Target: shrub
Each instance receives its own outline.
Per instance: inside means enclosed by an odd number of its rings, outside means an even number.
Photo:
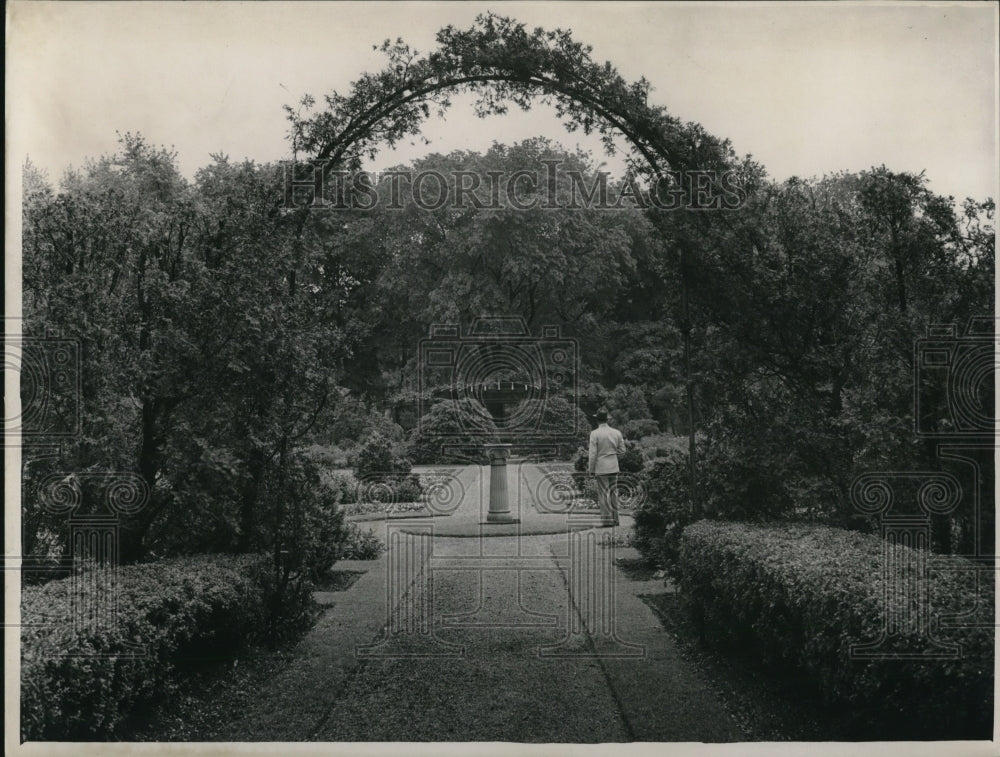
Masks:
[[[270,558],[260,555],[225,556],[216,555],[178,558],[117,568],[119,595],[115,628],[75,628],[69,599],[74,578],[22,589],[22,622],[22,652],[21,685],[22,738],[26,740],[106,739],[112,737],[127,715],[158,698],[172,684],[176,667],[207,658],[225,657],[247,645],[261,640],[276,602]],[[289,634],[313,618],[311,592],[286,592],[281,607]],[[83,580],[75,588],[89,598],[102,588]]]
[[[342,395],[332,413],[329,429],[329,438],[337,445],[350,446],[373,433],[377,433],[394,441],[402,440],[404,433],[401,426],[369,406],[362,400],[349,394]]]
[[[519,436],[528,436],[568,444],[570,450],[580,444],[587,444],[591,426],[586,414],[574,403],[563,397],[554,396],[543,399],[527,399],[518,404],[512,417],[519,419],[519,425],[510,429]]]
[[[634,419],[650,418],[651,414],[645,397],[645,393],[642,386],[627,384],[619,384],[606,395],[605,404],[611,416],[612,422],[619,425],[623,425]]]
[[[376,560],[386,548],[384,543],[372,529],[363,530],[355,524],[349,524],[346,540],[341,544],[340,559],[363,560]]]
[[[379,434],[374,434],[368,438],[357,454],[354,471],[358,481],[358,491],[353,500],[359,502],[366,502],[370,501],[387,503],[419,501],[423,492],[419,476],[411,473],[412,466],[408,459],[394,456],[390,440]]]
[[[803,685],[812,686],[829,706],[840,708],[857,730],[886,738],[985,739],[992,733],[994,588],[992,575],[977,586],[974,564],[962,558],[949,558],[929,573],[930,618],[942,618],[985,609],[991,617],[971,619],[966,627],[940,625],[936,632],[942,641],[961,644],[960,658],[911,660],[851,658],[849,645],[873,641],[879,637],[886,610],[882,572],[884,542],[878,537],[826,526],[762,525],[701,521],[685,528],[680,545],[680,587],[694,618],[708,639],[748,652],[773,668],[795,671]],[[928,648],[915,628],[889,638],[896,649]],[[890,591],[891,612],[913,612]],[[916,557],[908,547],[895,547],[896,558]]]
[[[482,404],[470,398],[438,402],[421,420],[411,434],[408,449],[408,457],[416,464],[466,463],[487,464],[488,460],[483,443],[498,441],[497,430],[492,417]]]
[[[619,467],[621,472],[626,473],[638,473],[643,470],[645,462],[645,458],[639,445],[634,441],[630,440],[626,440],[626,452],[619,456]]]
[[[352,473],[340,471],[336,472],[324,472],[322,479],[322,485],[332,492],[338,504],[353,504],[356,500],[358,489],[358,482]]]
[[[386,475],[373,474],[357,482],[357,490],[354,501],[360,504],[373,503],[390,504],[416,502],[422,501],[423,487],[417,474],[401,475]]]
[[[395,476],[409,474],[412,467],[410,461],[404,457],[396,457],[393,453],[391,440],[376,432],[369,436],[355,456],[354,463],[354,474],[359,479],[367,479],[373,476]]]
[[[336,561],[337,545],[345,536],[344,517],[339,506],[340,500],[335,492],[323,485],[323,471],[304,456],[296,454],[291,456],[283,477],[272,471],[267,478],[268,496],[274,506],[282,505],[280,548],[285,551],[284,565],[292,582],[300,582],[305,578],[316,580],[326,575]],[[274,548],[274,540],[269,538],[260,551],[271,552]]]
[[[684,453],[672,449],[665,457],[657,459],[643,477],[646,493],[645,500],[634,513],[634,544],[646,559],[673,572],[677,559],[678,540],[684,527],[690,523],[690,509],[688,456]]]
[[[638,440],[644,437],[654,435],[659,433],[659,427],[656,421],[651,418],[637,418],[628,421],[621,425],[623,434],[627,439]]]

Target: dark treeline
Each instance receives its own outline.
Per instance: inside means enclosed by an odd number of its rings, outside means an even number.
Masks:
[[[23,506],[25,555],[62,552],[66,517],[49,514],[37,499],[37,484],[53,472],[135,471],[147,482],[152,500],[125,524],[121,556],[128,561],[189,552],[283,549],[306,555],[335,508],[307,450],[356,444],[375,430],[393,439],[402,455],[413,438],[420,370],[418,344],[433,323],[469,326],[482,315],[520,316],[534,335],[551,324],[578,344],[577,401],[588,411],[605,402],[631,437],[689,432],[683,367],[680,250],[686,253],[699,466],[699,513],[731,517],[804,517],[859,528],[848,490],[863,471],[939,469],[935,448],[916,435],[914,414],[915,346],[931,323],[958,323],[992,313],[994,264],[993,201],[956,203],[931,192],[923,176],[880,169],[808,180],[771,181],[757,163],[731,160],[747,198],[740,210],[659,212],[624,205],[619,208],[420,208],[405,191],[401,208],[382,201],[370,210],[294,209],[284,200],[282,166],[232,162],[218,155],[189,182],[181,176],[173,153],[126,134],[118,151],[67,174],[56,190],[29,163],[25,172],[23,251],[24,334],[75,340],[80,346],[81,389],[51,387],[47,423],[79,407],[83,432],[61,446],[57,456],[34,458],[26,447]],[[569,153],[542,138],[478,153],[432,154],[405,169],[443,174],[530,171],[544,176],[547,159],[594,180],[597,169],[589,155]],[[956,421],[946,385],[922,385],[921,424],[941,431]],[[679,453],[658,468],[656,485],[677,509],[691,508]],[[936,535],[941,549],[970,549],[971,521],[960,519]],[[992,386],[981,385],[975,402],[992,415]],[[557,191],[572,191],[565,175]]]

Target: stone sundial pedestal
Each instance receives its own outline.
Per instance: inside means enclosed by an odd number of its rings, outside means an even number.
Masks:
[[[519,519],[512,517],[508,497],[507,474],[507,461],[510,455],[512,444],[492,443],[483,445],[489,455],[491,468],[489,498],[489,508],[486,520],[486,524],[504,524],[519,523]]]

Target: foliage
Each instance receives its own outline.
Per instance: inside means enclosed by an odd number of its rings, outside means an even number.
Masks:
[[[992,734],[994,582],[991,577],[977,582],[972,564],[956,557],[929,573],[930,618],[943,617],[969,612],[987,613],[979,625],[932,625],[941,642],[961,644],[962,655],[954,659],[930,658],[905,664],[888,656],[867,659],[849,654],[849,645],[878,641],[886,612],[908,612],[900,604],[907,601],[903,591],[886,591],[882,578],[884,544],[881,538],[824,526],[783,525],[763,526],[702,521],[685,528],[680,545],[680,588],[707,640],[751,654],[773,669],[797,671],[801,685],[809,685],[859,727],[882,738],[937,739],[981,739]],[[923,629],[914,626],[887,638],[885,651],[928,648]],[[920,559],[909,547],[897,546],[896,560],[913,561]]]
[[[120,594],[114,628],[76,628],[70,601],[71,585],[84,592],[84,600],[96,601],[96,594],[107,589],[101,582],[62,580],[22,590],[22,640],[21,687],[22,738],[33,740],[97,740],[113,738],[117,729],[131,712],[167,694],[177,667],[208,659],[225,659],[248,644],[259,641],[268,628],[274,603],[270,558],[260,555],[228,556],[217,555],[180,558],[119,568],[116,575]],[[283,633],[296,633],[312,615],[311,593],[303,592],[281,606]]]
[[[521,401],[514,411],[514,417],[525,419],[523,424],[524,430],[516,432],[509,440],[514,442],[528,437],[541,442],[551,441],[562,447],[574,448],[588,439],[590,431],[590,424],[585,413],[564,397],[555,396],[536,400],[529,399]]]
[[[626,448],[625,453],[619,456],[619,468],[622,473],[638,473],[643,470],[645,463],[645,457],[639,444],[633,440],[626,440],[625,444]]]
[[[627,439],[638,441],[644,437],[654,435],[659,432],[659,427],[656,421],[651,418],[644,417],[642,418],[634,418],[622,424],[622,430],[623,434]]]
[[[347,537],[341,546],[339,555],[340,559],[351,560],[374,560],[379,558],[386,548],[384,542],[378,537],[373,529],[363,530],[355,524],[350,524],[348,530]]]
[[[352,473],[345,471],[326,471],[322,477],[322,485],[331,491],[339,504],[352,504],[356,502],[359,491],[359,485],[357,480]]]
[[[663,458],[656,459],[643,478],[645,489],[645,499],[634,513],[634,544],[646,560],[664,567],[673,572],[677,564],[679,539],[683,529],[691,522],[690,479],[687,453],[679,450],[670,450]]]
[[[387,437],[390,441],[398,442],[403,439],[404,433],[402,428],[357,397],[346,392],[339,399],[328,420],[317,432],[328,436],[331,443],[342,446],[351,446],[375,433]]]
[[[605,405],[609,411],[610,423],[620,428],[631,421],[638,419],[649,419],[650,411],[647,404],[644,391],[641,386],[620,384],[606,394]]]
[[[117,151],[67,173],[56,190],[28,164],[22,218],[24,334],[32,339],[57,334],[80,348],[80,381],[47,388],[48,425],[79,413],[82,428],[50,458],[26,459],[22,507],[24,553],[54,563],[67,554],[65,522],[43,509],[36,486],[50,473],[136,471],[152,493],[148,505],[122,521],[121,558],[127,562],[194,551],[294,551],[292,574],[317,569],[306,524],[334,526],[333,505],[357,498],[341,480],[329,501],[312,490],[313,466],[295,451],[335,443],[343,450],[377,431],[415,462],[484,461],[481,441],[497,437],[488,413],[473,400],[438,402],[404,441],[398,420],[442,396],[420,384],[419,342],[436,322],[464,326],[485,313],[521,315],[537,337],[550,324],[580,345],[576,379],[580,405],[592,413],[603,401],[630,438],[659,429],[700,434],[697,489],[689,507],[699,515],[754,518],[800,517],[861,528],[849,492],[857,474],[873,470],[936,470],[942,466],[934,444],[912,432],[916,426],[938,432],[955,426],[948,383],[923,374],[914,363],[914,344],[931,322],[964,325],[974,316],[992,315],[995,259],[994,200],[955,202],[930,191],[925,176],[880,168],[807,180],[769,181],[764,169],[694,123],[683,123],[649,101],[648,81],[628,82],[564,30],[530,29],[510,19],[487,13],[467,29],[441,29],[434,50],[422,56],[399,40],[382,45],[387,67],[289,115],[295,159],[329,159],[326,170],[355,169],[379,148],[411,137],[457,93],[472,94],[479,116],[540,103],[552,104],[569,129],[600,132],[609,151],[624,136],[639,177],[638,197],[656,197],[653,181],[666,168],[729,171],[745,204],[736,212],[646,212],[628,201],[609,208],[517,208],[503,191],[498,207],[420,208],[404,179],[399,206],[386,202],[387,181],[372,188],[383,200],[374,210],[315,213],[283,203],[284,166],[234,162],[219,154],[190,181],[181,176],[174,153],[126,133]],[[487,201],[489,173],[548,175],[548,165],[562,166],[551,186],[535,186],[524,200],[566,199],[576,186],[568,170],[593,187],[600,171],[593,158],[539,138],[474,152],[430,155],[403,168],[445,174],[449,199],[456,199],[458,173],[481,182],[472,195]],[[965,512],[933,534],[936,551],[982,552],[993,547],[993,522]],[[993,513],[993,465],[983,466],[982,513]],[[992,416],[993,386],[985,381],[976,400]],[[340,466],[346,462],[309,453],[315,464]],[[914,419],[914,390],[926,401]],[[622,469],[642,467],[634,454]]]
[[[373,477],[390,476],[403,476],[409,474],[411,470],[411,463],[407,459],[394,456],[390,440],[375,431],[366,439],[355,457],[354,474],[358,479],[369,479]]]
[[[140,136],[124,135],[118,154],[89,162],[83,171],[67,174],[58,193],[33,182],[23,208],[24,330],[27,336],[55,334],[80,345],[80,394],[71,398],[79,407],[83,431],[50,459],[29,462],[23,504],[26,552],[32,554],[41,535],[61,532],[42,507],[35,484],[50,473],[137,471],[151,492],[149,504],[122,521],[120,550],[123,562],[189,552],[305,549],[308,539],[288,534],[292,524],[304,525],[317,504],[293,495],[312,474],[293,450],[324,416],[335,380],[357,332],[331,314],[350,305],[357,292],[328,277],[339,244],[333,237],[313,237],[277,208],[281,174],[277,167],[232,163],[220,155],[190,183],[179,175],[174,153],[148,145]],[[293,562],[305,566],[312,558],[301,553]]]
[[[379,73],[367,74],[355,81],[349,95],[333,92],[324,97],[326,108],[314,112],[315,98],[306,96],[298,109],[286,106],[294,148],[317,159],[355,169],[365,156],[372,157],[382,143],[390,146],[418,133],[433,109],[440,116],[451,104],[451,96],[465,92],[476,96],[475,111],[480,117],[506,113],[510,102],[527,111],[534,99],[554,107],[569,131],[599,132],[608,153],[615,153],[615,135],[625,135],[632,153],[648,166],[679,170],[689,166],[695,158],[695,149],[706,164],[711,156],[722,161],[729,155],[729,144],[708,135],[696,124],[684,123],[648,102],[649,81],[626,82],[611,64],[592,60],[590,48],[574,40],[568,30],[529,29],[513,19],[489,13],[478,16],[473,26],[465,31],[448,26],[437,33],[438,48],[422,57],[400,39],[386,42],[380,47],[389,64]]]
[[[437,402],[422,419],[410,436],[408,457],[416,464],[428,464],[460,462],[483,464],[488,462],[484,447],[485,443],[498,441],[497,429],[492,417],[481,404],[470,398],[455,401],[449,400]]]

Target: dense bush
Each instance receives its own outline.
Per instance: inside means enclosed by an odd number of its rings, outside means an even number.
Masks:
[[[302,455],[292,454],[286,463],[283,475],[279,468],[269,470],[264,480],[265,520],[257,526],[262,531],[271,530],[270,537],[253,542],[254,551],[270,553],[275,549],[274,534],[278,537],[278,547],[284,555],[283,562],[282,591],[305,580],[316,580],[327,574],[335,562],[339,543],[345,538],[344,519],[337,493],[323,485],[324,478],[322,469]],[[281,524],[278,529],[273,528],[275,523]]]
[[[961,644],[961,656],[956,659],[860,659],[850,656],[850,645],[878,640],[886,611],[882,573],[884,542],[878,537],[826,526],[762,525],[701,521],[685,528],[680,544],[680,587],[694,618],[710,641],[751,654],[773,669],[795,673],[802,685],[812,686],[831,708],[837,707],[862,736],[896,738],[984,739],[992,734],[994,584],[990,574],[978,588],[973,564],[961,558],[948,558],[945,566],[929,570],[930,619],[978,611],[968,627],[948,628],[944,623],[934,632],[942,641]],[[929,648],[916,630],[901,632],[887,648],[905,650]],[[890,591],[890,610],[906,617],[912,610]],[[897,556],[904,560],[910,548],[898,547]]]
[[[793,510],[789,495],[775,475],[775,468],[765,465],[761,457],[769,453],[747,450],[739,454],[727,444],[699,437],[697,441],[698,468],[697,483],[699,494],[698,509],[702,516],[733,520],[765,520],[790,516]],[[647,559],[671,571],[676,567],[678,543],[682,530],[695,516],[690,494],[691,485],[688,448],[677,445],[657,451],[657,456],[642,476],[646,491],[645,501],[635,514],[635,545]]]
[[[27,740],[105,739],[111,737],[129,714],[163,695],[173,682],[176,669],[210,659],[219,659],[263,638],[277,603],[273,590],[273,573],[269,557],[258,555],[228,556],[217,555],[179,558],[118,568],[119,596],[115,628],[75,629],[69,598],[74,579],[57,580],[40,587],[25,587],[22,592],[22,652],[21,685],[22,737]],[[293,634],[313,618],[310,591],[286,592],[280,605],[284,632]],[[81,581],[76,589],[92,599],[99,588],[89,581]]]
[[[373,476],[396,476],[409,474],[412,466],[409,460],[404,457],[394,456],[391,440],[381,434],[374,432],[367,438],[355,456],[354,467],[354,474],[359,479],[364,479]]]
[[[690,523],[691,509],[689,492],[690,484],[687,455],[677,450],[668,450],[664,457],[656,459],[643,477],[646,497],[634,513],[634,545],[646,559],[672,571],[677,561],[678,540],[684,527]]]
[[[612,425],[623,428],[630,422],[639,419],[650,419],[651,415],[646,399],[643,387],[638,385],[620,384],[606,394],[604,403],[609,412]]]
[[[385,542],[371,528],[364,530],[352,523],[348,527],[347,537],[340,547],[339,558],[347,560],[375,560],[386,550]]]
[[[645,463],[645,458],[641,448],[638,443],[632,440],[626,440],[626,452],[619,456],[619,467],[621,472],[626,473],[638,473],[643,470]]]
[[[303,448],[302,454],[325,469],[335,469],[349,467],[353,461],[353,455],[346,450],[336,445],[326,445],[314,444]]]
[[[627,439],[636,440],[659,433],[659,425],[653,418],[637,418],[628,421],[621,425],[621,429],[623,434]]]
[[[352,473],[343,471],[325,471],[322,477],[322,485],[331,491],[339,504],[351,504],[357,501],[358,489],[359,489],[358,482]]]
[[[375,432],[367,439],[357,454],[355,461],[354,473],[358,483],[358,489],[353,501],[362,502],[373,501],[387,503],[419,501],[423,492],[419,476],[411,473],[412,466],[407,458],[395,456],[389,439]]]
[[[517,406],[512,416],[519,421],[509,429],[520,437],[529,436],[539,440],[551,440],[559,446],[567,447],[570,452],[580,444],[585,444],[589,436],[591,425],[585,413],[573,402],[563,397],[555,396],[544,399],[525,399]]]
[[[417,427],[411,432],[407,455],[414,464],[468,463],[487,464],[488,460],[483,443],[498,441],[497,430],[492,417],[483,405],[469,397],[456,401],[448,400],[437,403],[421,418]]]
[[[344,446],[351,446],[371,435],[376,433],[386,437],[393,441],[402,441],[404,434],[403,430],[399,425],[367,405],[364,401],[346,392],[339,400],[328,423],[324,428],[325,432],[334,444]]]

